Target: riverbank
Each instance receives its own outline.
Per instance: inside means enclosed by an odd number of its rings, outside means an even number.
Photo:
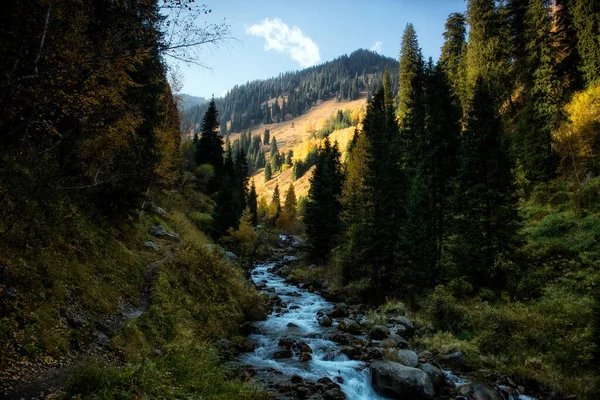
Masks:
[[[243,346],[241,327],[245,321],[265,318],[261,299],[244,278],[243,269],[205,235],[192,217],[199,207],[191,198],[175,193],[157,198],[157,203],[148,206],[130,228],[135,234],[105,232],[86,219],[87,224],[63,227],[55,237],[56,246],[37,251],[43,258],[26,258],[33,267],[44,261],[53,274],[28,277],[55,283],[55,288],[46,290],[44,299],[22,284],[23,276],[13,275],[14,295],[3,299],[11,308],[2,308],[2,334],[8,335],[0,383],[2,398],[75,398],[98,399],[129,398],[179,398],[262,399],[266,394],[222,369],[217,340],[224,339]],[[64,244],[68,237],[79,242],[85,253],[79,255],[78,264],[70,252],[56,253],[58,244]],[[34,318],[48,308],[54,309],[54,320]],[[57,293],[56,286],[64,284],[69,291]],[[29,325],[23,325],[23,315],[28,317]],[[90,241],[89,236],[98,239],[102,236],[104,240]],[[48,254],[62,254],[51,260]],[[67,343],[65,347],[55,348],[59,343]],[[36,353],[26,353],[27,349],[36,349]]]
[[[419,339],[419,324],[412,321],[408,312],[400,303],[390,303],[375,310],[362,305],[349,305],[328,301],[317,292],[333,297],[328,291],[328,286],[312,279],[307,282],[289,282],[286,278],[297,268],[302,268],[303,243],[297,237],[283,236],[283,247],[274,252],[274,257],[266,263],[258,263],[251,274],[257,288],[268,298],[274,310],[265,322],[254,323],[255,330],[247,337],[257,345],[255,350],[240,357],[239,362],[251,365],[255,374],[252,380],[263,385],[279,399],[308,398],[315,399],[333,399],[430,398],[528,399],[521,395],[526,389],[505,376],[496,376],[490,371],[473,371],[467,361],[468,357],[459,349],[427,350]]]

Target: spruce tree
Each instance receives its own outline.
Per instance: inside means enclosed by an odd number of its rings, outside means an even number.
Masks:
[[[413,25],[409,23],[406,27],[403,34],[400,55],[398,106],[397,115],[401,126],[403,125],[407,115],[419,98],[418,89],[419,81],[421,78],[423,66],[421,51],[418,44],[416,32]],[[386,108],[390,105],[386,103]]]
[[[248,208],[250,212],[251,216],[251,221],[253,226],[256,226],[258,222],[258,211],[257,207],[258,207],[257,201],[258,197],[256,191],[255,184],[254,186],[254,182],[252,179],[248,198]]]
[[[418,155],[416,163],[407,171],[410,177],[406,207],[406,219],[401,227],[396,252],[397,271],[396,278],[397,285],[412,293],[435,286],[442,278],[442,272],[440,266],[444,243],[449,234],[451,215],[448,198],[452,196],[453,182],[456,176],[461,110],[448,82],[444,68],[440,65],[433,67],[430,62],[426,75],[423,100],[425,117],[425,125],[417,142]]]
[[[326,257],[335,244],[341,231],[340,215],[341,211],[340,197],[343,178],[342,169],[340,162],[340,154],[336,143],[332,146],[327,138],[319,149],[316,165],[313,175],[310,179],[310,185],[304,218],[309,242],[313,249],[313,256],[320,259]]]
[[[458,96],[461,90],[461,78],[459,74],[459,70],[465,54],[466,42],[466,21],[464,15],[460,13],[451,13],[445,24],[445,30],[443,34],[444,39],[444,43],[442,47],[439,63],[448,77],[448,81],[452,86],[455,94]]]
[[[368,266],[367,244],[369,225],[369,210],[367,206],[370,193],[365,181],[369,170],[370,158],[369,144],[366,134],[355,131],[354,136],[349,145],[346,166],[346,174],[341,197],[343,210],[341,216],[344,229],[342,256],[342,277],[345,285],[363,278],[368,278],[370,273]]]
[[[369,276],[374,302],[382,301],[386,293],[390,293],[393,289],[394,263],[394,253],[405,214],[405,206],[404,202],[406,179],[405,174],[401,167],[401,150],[397,124],[394,115],[394,110],[386,106],[385,100],[388,96],[382,88],[373,98],[367,109],[367,113],[363,122],[363,131],[368,141],[369,154],[368,171],[365,176],[365,184],[368,189],[368,206],[366,220],[366,229],[364,261],[370,270]],[[413,118],[412,110],[405,116],[405,120]]]
[[[501,288],[505,277],[494,273],[494,264],[498,256],[510,254],[515,247],[518,239],[517,232],[519,224],[516,199],[506,138],[503,134],[501,122],[490,87],[483,79],[479,79],[476,84],[475,91],[469,106],[459,154],[459,167],[457,177],[457,211],[456,234],[453,244],[453,253],[459,273],[470,281],[476,287],[488,287]]]
[[[494,0],[467,0],[467,15],[469,27],[468,48],[466,55],[466,86],[462,92],[468,96],[472,94],[477,80],[482,76],[492,87],[492,91],[495,96],[494,102],[498,106],[508,98],[512,85],[512,80],[510,76],[510,56],[509,49],[505,42],[509,41],[508,35],[504,36],[504,21],[497,8]],[[470,98],[461,99],[463,104],[469,104]]]
[[[219,178],[223,168],[223,139],[218,130],[219,125],[218,120],[218,114],[215,103],[214,97],[210,102],[202,121],[200,136],[197,142],[195,160],[197,165],[206,164],[212,165],[215,171],[215,182]],[[213,183],[212,188],[216,187]]]
[[[572,7],[573,19],[577,36],[577,49],[581,60],[580,65],[580,70],[587,85],[591,84],[600,78],[600,3],[596,0],[574,0],[575,5]]]
[[[263,144],[265,145],[269,145],[270,143],[270,130],[266,128],[263,134]]]
[[[557,159],[552,148],[552,132],[562,119],[562,87],[556,68],[558,57],[552,33],[551,23],[547,1],[535,1],[531,1],[525,12],[525,28],[523,34],[526,44],[526,53],[520,61],[522,65],[519,69],[521,71],[525,92],[525,105],[520,114],[513,142],[513,151],[516,155],[528,179],[533,182],[546,181],[553,177],[557,164]]]
[[[269,162],[267,162],[265,166],[264,174],[265,182],[268,182],[272,177],[272,170],[271,163]]]
[[[278,219],[281,214],[282,208],[281,209],[280,192],[279,187],[278,183],[277,183],[274,189],[271,205],[272,214],[272,221],[274,222]]]

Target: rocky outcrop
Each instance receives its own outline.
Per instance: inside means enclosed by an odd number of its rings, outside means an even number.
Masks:
[[[387,361],[375,361],[370,366],[373,387],[377,392],[390,397],[404,399],[432,399],[434,395],[434,387],[428,375],[419,369],[408,367],[398,363]]]
[[[152,226],[150,229],[150,233],[154,236],[160,238],[165,238],[179,240],[180,237],[179,234],[172,232],[168,232],[162,225],[158,225],[156,226]]]

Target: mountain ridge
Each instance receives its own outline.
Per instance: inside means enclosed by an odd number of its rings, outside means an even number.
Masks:
[[[383,73],[386,67],[391,71],[397,71],[398,61],[366,49],[358,49],[348,55],[344,54],[331,61],[301,70],[282,73],[272,78],[250,81],[244,84],[234,86],[224,97],[215,98],[222,134],[238,133],[262,123],[267,124],[289,120],[297,117],[320,101],[324,101],[335,98],[341,101],[352,101],[361,97],[361,92],[367,92],[367,98],[382,85]],[[183,118],[189,132],[193,134],[199,132],[202,118],[207,108],[206,104],[194,106],[184,111]],[[392,89],[397,90],[397,74],[391,73]]]

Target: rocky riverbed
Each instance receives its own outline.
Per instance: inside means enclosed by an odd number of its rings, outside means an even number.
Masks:
[[[461,352],[435,354],[423,349],[411,349],[409,342],[415,331],[414,323],[403,312],[393,311],[384,316],[385,323],[374,324],[365,316],[367,309],[361,305],[348,305],[327,301],[323,296],[308,289],[308,285],[289,283],[283,276],[288,264],[294,261],[299,245],[297,238],[282,235],[283,247],[274,253],[276,259],[255,265],[251,273],[254,284],[267,298],[273,309],[267,319],[250,326],[248,339],[254,343],[254,350],[241,356],[238,361],[250,366],[255,374],[253,378],[280,399],[324,399],[328,400],[349,399],[428,399],[439,398],[493,400],[525,400],[530,398],[519,393],[525,390],[506,378],[496,382],[478,382],[460,375],[469,369]]]

